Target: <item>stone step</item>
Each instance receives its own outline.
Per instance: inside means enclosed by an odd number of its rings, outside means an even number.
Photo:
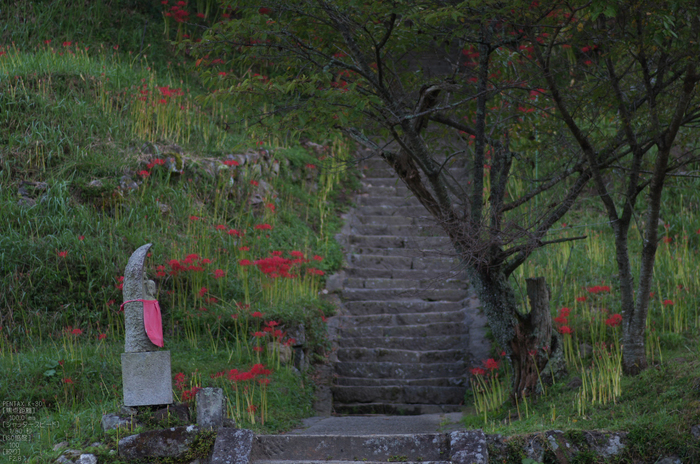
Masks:
[[[399,207],[388,205],[378,206],[358,205],[355,209],[357,215],[386,216],[420,217],[430,217],[429,213],[423,205],[413,206],[403,206]]]
[[[350,246],[349,251],[353,254],[363,254],[379,256],[391,256],[414,257],[450,257],[454,256],[454,249],[451,247],[445,247],[442,249],[432,249],[420,247],[419,246],[402,248],[382,248],[370,247]],[[420,238],[417,238],[416,242],[420,242]]]
[[[455,311],[443,312],[419,313],[391,314],[377,314],[358,316],[338,316],[337,318],[339,327],[389,326],[412,325],[441,322],[460,323],[464,321],[465,315],[462,310],[453,310]]]
[[[375,215],[354,215],[351,224],[355,225],[358,224],[405,225],[435,225],[435,219],[430,216],[419,216],[415,217],[399,216]]]
[[[456,347],[468,347],[468,337],[465,333],[457,335],[440,335],[421,337],[351,337],[342,338],[337,341],[339,348],[350,348],[354,347],[365,348],[383,348],[396,349],[419,350],[437,350]],[[442,375],[448,377],[450,375]]]
[[[296,460],[306,462],[321,461],[325,462],[332,461],[344,462],[351,461],[384,462],[399,456],[409,461],[437,461],[448,459],[450,455],[449,434],[432,433],[430,434],[381,435],[350,435],[346,436],[304,435],[289,434],[283,435],[256,435],[253,441],[249,462],[254,463],[265,461],[282,461],[286,463]]]
[[[465,329],[461,323],[447,322],[434,322],[436,323],[394,326],[347,327],[338,328],[340,337],[356,338],[377,337],[426,337],[450,335],[458,335],[463,333]],[[442,347],[443,350],[449,347]]]
[[[464,281],[457,279],[423,279],[419,280],[409,279],[367,278],[358,278],[354,277],[346,279],[344,286],[347,289],[351,288],[380,289],[458,289],[465,290],[467,285]]]
[[[459,362],[465,358],[465,354],[463,350],[450,349],[425,351],[376,348],[339,348],[336,353],[339,362],[389,362],[406,363]]]
[[[336,373],[340,376],[355,377],[378,378],[421,379],[467,376],[467,367],[465,361],[460,362],[440,363],[406,363],[384,362],[336,362],[335,367]]]
[[[454,254],[454,249],[449,238],[445,236],[425,237],[386,235],[353,235],[348,235],[348,243],[353,246],[381,248],[401,248],[442,249],[450,249]],[[402,225],[402,227],[407,227],[410,225]],[[410,227],[416,227],[415,225]]]
[[[460,261],[456,258],[448,257],[400,257],[373,255],[360,255],[350,254],[348,261],[348,265],[369,269],[402,269],[425,270],[447,270],[458,265]]]
[[[392,186],[381,186],[366,184],[362,186],[362,193],[365,194],[377,197],[390,197],[395,196],[406,197],[414,195],[406,186],[400,183]]]
[[[468,289],[450,288],[442,289],[438,288],[344,288],[341,293],[343,299],[347,301],[368,300],[380,300],[413,299],[418,296],[427,301],[460,301],[464,299],[468,296]]]
[[[372,414],[397,415],[410,415],[433,414],[459,412],[464,408],[460,405],[450,404],[412,404],[378,403],[334,403],[334,413],[339,414],[367,415]]]
[[[326,459],[324,460],[259,460],[255,461],[255,464],[347,464],[350,462],[355,462],[356,460],[348,461],[350,460],[342,460]],[[401,457],[401,462],[404,464],[452,464],[451,461],[421,461],[423,460],[413,461],[403,460],[403,455],[395,455]],[[360,461],[364,464],[387,464],[388,461],[370,461],[365,458]],[[393,462],[390,458],[388,462]],[[195,460],[194,462],[199,462]]]
[[[353,235],[366,235],[376,236],[380,235],[391,236],[398,236],[419,239],[426,237],[447,237],[444,229],[437,225],[405,225],[383,224],[358,224],[350,227]]]
[[[418,206],[422,206],[419,200],[413,196],[402,196],[378,197],[362,194],[357,197],[355,201],[357,205],[366,206],[384,206],[395,207]]]
[[[466,276],[457,270],[450,269],[438,270],[424,270],[402,269],[383,269],[355,267],[350,267],[346,269],[346,275],[349,277],[374,278],[392,278],[403,279],[403,278],[420,280],[425,279],[459,279],[467,282]]]
[[[356,316],[392,314],[405,314],[409,313],[416,314],[440,312],[459,311],[463,309],[464,305],[461,301],[427,301],[415,298],[399,301],[366,300],[348,301],[343,304],[346,311],[349,315]]]
[[[336,386],[332,389],[335,400],[340,403],[377,403],[381,402],[390,403],[421,404],[458,404],[464,401],[466,389],[462,387],[413,386],[377,386],[373,387],[347,386]]]
[[[469,384],[467,377],[451,377],[423,379],[396,379],[390,378],[374,379],[370,379],[362,377],[336,377],[335,384],[339,386],[395,386],[399,385],[410,386],[459,386],[463,387]]]
[[[363,187],[384,187],[407,188],[403,182],[395,176],[383,177],[385,178],[377,177],[367,178],[367,177],[360,179],[360,181]]]

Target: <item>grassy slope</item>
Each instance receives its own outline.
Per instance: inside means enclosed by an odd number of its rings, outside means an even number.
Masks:
[[[321,153],[295,145],[283,147],[272,137],[250,138],[242,128],[223,130],[215,110],[198,107],[193,97],[203,91],[194,78],[178,66],[183,60],[164,39],[159,2],[116,1],[83,3],[66,0],[57,2],[17,2],[3,12],[2,22],[14,25],[3,30],[0,63],[0,208],[4,212],[0,232],[0,366],[5,375],[0,387],[3,400],[43,403],[38,416],[51,426],[36,428],[39,440],[20,443],[22,456],[36,456],[39,462],[57,454],[50,451],[54,443],[67,439],[75,448],[98,440],[108,443],[117,439],[114,434],[103,435],[98,423],[103,413],[117,410],[121,399],[120,354],[123,350],[123,314],[118,312],[120,275],[132,250],[147,242],[155,243],[148,271],[157,284],[163,315],[167,347],[173,354],[173,373],[185,373],[185,383],[174,392],[180,397],[193,386],[222,386],[234,398],[233,384],[226,379],[231,368],[245,370],[258,361],[273,368],[267,395],[268,418],[262,426],[260,415],[237,411],[241,424],[266,431],[284,430],[311,413],[312,383],[289,368],[277,366],[273,353],[252,351],[256,343],[248,331],[262,330],[262,322],[276,321],[283,331],[305,324],[308,356],[322,358],[325,348],[323,315],[333,311],[316,296],[320,278],[309,273],[283,288],[254,268],[243,272],[238,260],[263,258],[278,250],[288,259],[291,251],[301,251],[310,262],[295,265],[299,274],[313,267],[327,272],[337,268],[343,260],[338,246],[330,237],[339,225],[335,199],[344,187],[340,160],[346,149],[338,143]],[[170,273],[169,260],[184,261],[192,253],[201,257],[193,263],[203,269]],[[259,159],[240,167],[222,164],[229,153],[248,154]],[[182,89],[184,94],[158,106],[165,86]],[[184,172],[174,172],[171,165],[146,166],[157,159],[169,159]],[[147,91],[149,110],[137,99]],[[270,231],[253,227],[269,223]],[[261,408],[259,388],[254,401]]]

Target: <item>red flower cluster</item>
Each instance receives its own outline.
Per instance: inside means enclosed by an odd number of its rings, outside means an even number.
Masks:
[[[587,290],[588,292],[593,294],[604,293],[609,293],[611,290],[609,286],[605,285],[601,286],[597,285],[596,286],[590,287]]]
[[[230,381],[234,383],[256,380],[256,378],[261,377],[257,381],[263,380],[262,377],[268,377],[272,372],[271,370],[266,368],[263,364],[256,364],[248,371],[240,371],[240,372],[236,369],[232,369],[229,371],[227,376]],[[266,384],[269,382],[260,382]]]
[[[172,6],[169,12],[165,12],[165,17],[172,17],[178,22],[185,22],[187,19],[190,13],[182,8],[186,6],[187,3],[184,1],[178,1],[176,5]]]
[[[562,307],[559,311],[558,316],[554,320],[557,324],[557,330],[562,334],[570,334],[574,331],[568,326],[568,318],[570,314],[570,309],[566,307]]]
[[[175,276],[179,272],[191,271],[194,272],[201,272],[204,270],[204,266],[211,263],[211,259],[203,258],[196,254],[188,254],[184,260],[180,261],[173,259],[168,262],[168,264],[171,268],[170,274]]]
[[[272,226],[268,224],[258,224],[254,226],[255,231],[256,230],[272,230]]]
[[[272,278],[284,277],[287,278],[294,278],[299,275],[290,271],[295,263],[292,260],[284,258],[280,256],[271,256],[271,257],[260,259],[254,262],[260,271]]]
[[[622,317],[621,314],[613,314],[610,318],[606,319],[605,324],[610,327],[616,327],[620,325],[622,321]]]

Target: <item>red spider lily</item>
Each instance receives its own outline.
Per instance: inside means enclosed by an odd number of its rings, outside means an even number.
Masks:
[[[211,376],[209,377],[213,379],[223,377],[226,375],[225,371],[223,371],[213,374],[209,375]]]
[[[672,300],[666,299],[664,299],[662,304],[665,306],[670,306],[674,305],[674,302]]]
[[[68,47],[73,43],[70,41],[65,41],[62,43],[63,47]]]
[[[251,317],[260,318],[264,317],[262,316],[264,315],[260,312],[258,311],[251,313]]]
[[[579,302],[585,302],[587,298],[586,296],[579,296],[581,297],[576,297],[576,301]]]
[[[74,384],[74,381],[70,378],[63,378],[63,383],[66,384]]]
[[[149,176],[150,174],[150,172],[146,170],[140,170],[138,174],[143,178],[145,178]]]
[[[239,247],[239,251],[248,251],[251,249],[247,246],[241,246],[243,247]]]
[[[598,286],[589,287],[587,290],[588,292],[593,294],[604,293],[608,293],[611,291],[610,287],[605,285],[604,286],[600,286],[596,285]]]
[[[51,39],[46,39],[48,40],[44,40],[44,44],[48,44],[47,45],[51,43]]]
[[[258,181],[252,180],[251,179],[250,184],[257,187],[259,185]]]
[[[160,265],[156,267],[156,276],[161,277],[162,277],[166,276],[165,267],[166,266]]]
[[[282,256],[283,252],[281,251],[272,251],[269,253],[273,256]]]
[[[249,266],[253,264],[250,260],[246,259],[241,259],[238,264],[241,266]]]
[[[489,370],[490,371],[497,370],[499,367],[500,363],[492,358],[490,358],[486,360],[485,359],[484,364],[485,368]]]
[[[306,271],[307,274],[316,275],[322,276],[325,275],[325,272],[321,270],[314,268],[308,268]]]
[[[210,260],[211,259],[205,258],[200,261],[200,264],[204,265],[208,264],[211,264],[212,261]]]
[[[208,291],[208,289],[204,287],[203,287],[199,290],[198,295],[200,297],[201,297],[205,295]]]
[[[97,338],[98,338],[99,341],[105,340],[107,337],[108,336],[104,333],[100,333],[102,334],[99,334]]]
[[[260,15],[269,15],[272,11],[270,8],[264,7],[262,7],[258,9]]]
[[[470,372],[472,375],[476,375],[483,376],[486,374],[486,371],[482,368],[477,367],[472,369],[471,368]]]
[[[120,276],[117,280],[118,283],[115,286],[116,289],[122,290],[123,288],[123,286],[124,276]]]
[[[79,235],[78,238],[79,241],[82,241],[86,238],[82,235]]]
[[[217,279],[224,277],[225,273],[226,272],[220,269],[216,269],[214,272],[214,278]]]
[[[68,251],[61,251],[56,254],[60,257],[63,258],[67,257],[68,253]]]
[[[306,164],[306,168],[309,169],[316,169],[316,166],[313,164]]]
[[[293,251],[289,254],[293,257],[298,258],[304,258],[304,256],[303,252],[297,251]]]
[[[195,398],[198,391],[201,390],[201,387],[193,387],[192,389],[183,391],[182,395],[182,399],[183,401],[187,401]]]
[[[75,336],[81,335],[84,332],[81,329],[77,328],[73,329],[72,330],[70,333]]]
[[[258,224],[254,226],[255,231],[256,230],[272,230],[272,226],[268,224]]]
[[[323,261],[324,258],[323,257],[318,255],[314,255],[313,258],[313,260],[320,262]]]
[[[534,357],[536,355],[536,351],[534,350],[529,350],[528,353],[529,356]]]
[[[265,333],[263,332],[258,331],[253,333],[253,336],[257,338],[260,338],[265,336]]]
[[[559,316],[554,318],[554,320],[557,324],[564,325],[568,323],[568,318],[565,316],[559,315]]]
[[[192,221],[197,221],[201,219],[200,217],[193,215],[188,218]]]
[[[672,237],[667,236],[663,238],[663,242],[667,244],[668,244],[672,243],[673,239]]]
[[[230,229],[227,233],[230,235],[235,236],[241,236],[241,233],[238,233],[240,232],[234,229]]]
[[[215,297],[208,297],[210,298],[206,298],[205,301],[206,302],[210,304],[216,304],[218,301],[219,300]]]
[[[238,161],[234,160],[227,160],[223,161],[223,164],[229,166],[239,166],[240,164]]]
[[[199,18],[203,19],[207,16],[203,13],[197,13],[196,17],[197,16]]]
[[[562,334],[572,334],[572,329],[568,326],[565,325],[560,327],[557,330]]]
[[[604,322],[604,323],[610,327],[616,327],[620,325],[622,321],[622,317],[621,314],[614,314]]]
[[[275,212],[275,205],[272,203],[268,203],[264,206],[268,209],[273,213]]]
[[[258,379],[258,383],[262,386],[266,386],[270,384],[270,379],[264,378],[260,378],[262,379]]]
[[[559,312],[560,315],[566,317],[568,317],[570,313],[570,308],[564,307],[562,307]]]
[[[158,158],[157,158],[153,160],[153,163],[156,165],[165,165],[165,160]]]
[[[225,230],[227,229],[226,225],[222,224],[215,226],[216,231],[217,230]]]
[[[253,347],[253,349],[255,352],[262,353],[263,351],[263,347],[255,346],[257,347]]]

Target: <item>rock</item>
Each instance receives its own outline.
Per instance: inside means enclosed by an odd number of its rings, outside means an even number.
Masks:
[[[671,456],[662,459],[656,462],[655,464],[683,464],[681,460],[681,459],[676,456]]]
[[[103,431],[106,431],[116,429],[121,429],[131,431],[135,428],[141,424],[132,416],[123,417],[116,414],[104,414],[101,420],[101,424]]]
[[[254,434],[251,430],[239,429],[222,428],[218,431],[211,458],[211,464],[249,464],[250,456],[252,450]]]
[[[306,342],[305,327],[306,326],[302,323],[295,326],[291,327],[287,330],[287,335],[289,339],[294,339],[295,341],[293,345],[298,346],[304,345]]]
[[[222,427],[226,411],[225,397],[221,388],[205,387],[196,392],[197,412],[197,423],[201,428],[216,429]]]
[[[119,414],[121,416],[134,416],[138,414],[139,413],[138,409],[129,406],[123,405],[120,407]]]
[[[228,428],[236,428],[236,424],[235,419],[231,418],[225,418],[223,421],[223,427]]]
[[[66,450],[55,462],[59,464],[74,464],[79,457],[83,454],[77,450]]]
[[[88,183],[87,186],[93,188],[99,188],[103,187],[103,184],[101,180],[96,179]]]
[[[488,464],[489,460],[489,455],[486,438],[482,430],[470,430],[466,431],[459,431],[450,433],[450,443],[451,455],[450,459],[453,464]]]
[[[127,459],[139,459],[149,457],[182,457],[188,450],[190,445],[195,439],[200,430],[197,426],[191,425],[189,426],[175,427],[167,429],[149,431],[126,437],[119,441],[118,448],[120,456]]]
[[[67,447],[70,444],[66,441],[65,441],[58,443],[53,446],[53,451],[57,451]]]
[[[81,454],[77,461],[76,460],[76,464],[97,464],[97,459],[95,455],[91,454]]]
[[[279,356],[280,363],[284,364],[288,364],[292,361],[293,355],[292,348],[278,342],[269,342],[267,346],[268,353],[277,352]]]
[[[325,288],[328,292],[342,292],[346,278],[346,273],[342,270],[328,277],[326,281]]]
[[[690,431],[694,438],[700,440],[700,425],[695,425],[691,427]]]
[[[579,377],[575,377],[569,381],[566,387],[570,389],[576,389],[581,387],[582,385],[582,379]]]
[[[160,211],[162,215],[167,215],[171,212],[171,208],[169,205],[156,201],[156,204]]]
[[[592,451],[601,456],[607,458],[619,454],[625,447],[627,432],[609,432],[589,431],[584,433],[585,438]]]
[[[18,205],[26,207],[32,207],[36,204],[36,200],[26,196],[21,196],[19,200],[18,201]]]
[[[122,190],[137,190],[140,186],[128,176],[126,175],[125,175],[120,178],[120,186]]]
[[[254,163],[258,161],[260,157],[259,153],[255,152],[249,152],[244,155],[246,163]]]
[[[154,419],[157,421],[165,421],[174,419],[182,423],[186,424],[190,422],[190,413],[188,405],[184,403],[180,403],[178,404],[168,405],[167,407],[157,410],[154,414]]]

